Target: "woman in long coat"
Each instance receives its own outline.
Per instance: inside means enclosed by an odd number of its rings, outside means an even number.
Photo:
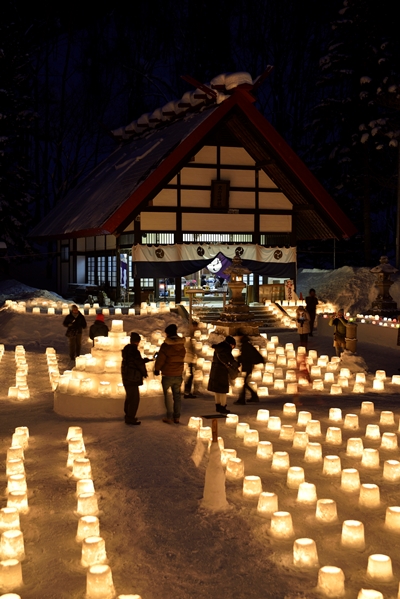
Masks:
[[[239,365],[235,360],[232,354],[232,350],[236,345],[235,339],[231,336],[227,336],[223,342],[213,345],[214,353],[208,386],[208,390],[214,392],[215,396],[216,411],[222,414],[229,414],[230,412],[227,408],[227,402],[226,395],[229,391],[229,382],[230,376],[237,376]]]
[[[308,336],[310,332],[310,316],[308,312],[305,307],[299,306],[296,311],[296,318],[297,330],[300,336],[300,345],[307,347],[308,343]]]

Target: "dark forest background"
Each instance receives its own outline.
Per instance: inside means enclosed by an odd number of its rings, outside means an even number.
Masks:
[[[27,241],[27,232],[86,174],[113,149],[115,142],[108,133],[191,89],[179,76],[188,73],[203,83],[223,72],[248,71],[255,78],[270,64],[275,67],[258,92],[257,107],[292,146],[353,221],[359,232],[352,240],[336,242],[334,259],[333,240],[299,246],[299,266],[336,267],[346,264],[374,266],[382,253],[395,260],[400,128],[400,38],[393,4],[387,0],[341,0],[297,2],[293,0],[194,0],[121,3],[30,3],[3,1],[0,28],[0,241],[7,242],[9,258],[32,259],[39,249]],[[40,250],[52,255],[51,245]]]

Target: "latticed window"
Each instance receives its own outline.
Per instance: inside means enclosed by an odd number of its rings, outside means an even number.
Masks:
[[[112,287],[116,287],[117,283],[117,260],[115,256],[109,256],[107,257],[108,267],[108,282]]]
[[[153,245],[165,245],[169,244],[173,245],[175,242],[175,235],[172,233],[142,233],[142,244]]]
[[[183,233],[183,242],[206,243],[252,243],[252,234],[232,234],[198,233]]]
[[[93,285],[97,284],[96,283],[96,258],[94,257],[88,257],[87,260],[87,280],[88,284]]]

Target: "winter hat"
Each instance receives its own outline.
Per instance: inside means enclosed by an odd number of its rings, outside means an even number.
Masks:
[[[96,319],[97,320],[103,322],[104,322],[104,315],[100,313],[101,314],[97,314]]]
[[[236,340],[231,336],[227,336],[225,339],[226,342],[230,345],[232,345],[236,346]]]
[[[141,336],[136,332],[131,332],[130,337],[131,343],[139,343],[141,340]]]
[[[169,337],[177,335],[177,325],[175,324],[170,324],[165,328],[165,332]]]

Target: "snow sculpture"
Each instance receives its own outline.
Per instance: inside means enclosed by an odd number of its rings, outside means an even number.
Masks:
[[[383,582],[389,582],[393,579],[392,562],[390,557],[382,554],[374,554],[369,556],[368,560],[367,575],[371,578]]]
[[[314,540],[307,538],[302,538],[295,540],[293,548],[293,562],[295,566],[302,568],[307,568],[318,567],[318,557],[316,545]]]
[[[345,579],[343,571],[339,568],[334,566],[323,566],[318,573],[318,589],[324,596],[334,598],[343,596],[345,593],[345,587],[344,583]]]
[[[225,480],[225,476],[221,460],[221,452],[218,443],[217,420],[213,420],[212,427],[212,442],[210,450],[209,459],[205,475],[205,482],[203,494],[203,498],[200,504],[206,509],[212,511],[218,511],[226,509],[229,505],[226,499]],[[237,458],[230,458],[227,463],[227,471],[230,465]]]
[[[111,568],[107,565],[96,565],[89,567],[87,572],[86,587],[86,599],[113,599],[115,595],[115,591],[113,582]]]
[[[344,520],[342,527],[341,542],[342,546],[363,551],[365,547],[364,526],[362,522],[354,520]]]

